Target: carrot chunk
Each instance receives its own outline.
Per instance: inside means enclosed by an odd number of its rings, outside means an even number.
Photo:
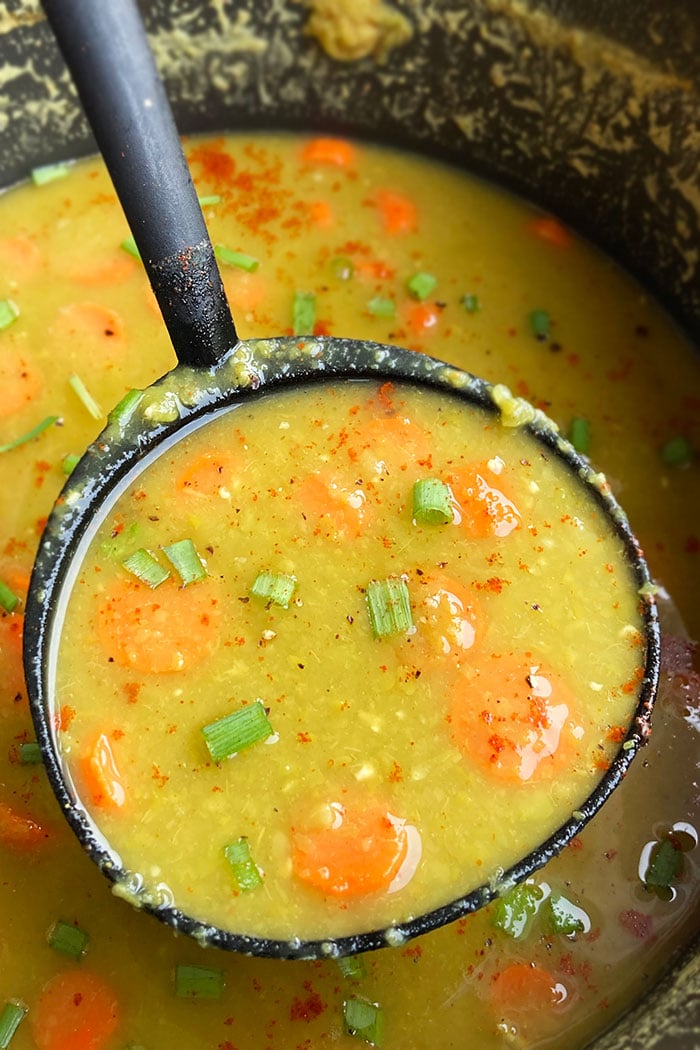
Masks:
[[[11,346],[4,346],[0,358],[0,387],[2,394],[0,401],[0,418],[8,418],[23,409],[35,399],[43,385],[43,377],[38,367],[32,363],[19,351]]]
[[[533,963],[514,962],[492,976],[489,991],[489,997],[494,1008],[504,1019],[515,1020],[528,1016],[535,1018],[541,1017],[563,1002],[566,997],[566,990],[553,974]]]
[[[0,612],[0,700],[14,702],[16,696],[24,691],[24,675],[22,657],[22,643],[24,616],[16,611],[11,614]]]
[[[37,847],[52,840],[53,834],[50,829],[27,815],[20,814],[8,804],[0,801],[0,842],[4,845],[14,849],[32,851]]]
[[[440,316],[440,310],[435,304],[427,302],[417,302],[410,305],[407,311],[407,323],[412,333],[417,337],[422,336],[433,329],[438,325]]]
[[[461,527],[471,535],[483,538],[493,536],[503,539],[520,526],[521,519],[520,512],[507,492],[507,484],[500,475],[495,474],[487,464],[476,464],[462,468],[450,476],[449,482],[458,505]]]
[[[417,629],[414,641],[420,647],[427,649],[431,656],[454,657],[457,661],[474,647],[481,614],[474,597],[462,583],[444,574],[435,573],[420,575],[412,589],[417,601],[414,618]]]
[[[404,234],[415,232],[418,228],[418,210],[416,204],[406,196],[390,190],[379,190],[375,196],[375,201],[378,208],[383,227],[386,232],[393,235]]]
[[[530,232],[536,237],[557,247],[562,248],[568,247],[572,241],[572,236],[568,229],[556,218],[549,216],[541,216],[530,222],[529,227]]]
[[[88,746],[79,760],[79,771],[82,784],[87,796],[85,801],[101,808],[114,810],[122,807],[126,800],[126,794],[121,775],[118,769],[110,741],[105,733],[99,733]]]
[[[81,969],[61,972],[55,976],[45,985],[29,1015],[33,1038],[39,1050],[103,1050],[108,1044],[119,1023],[119,1009],[116,995],[107,982],[95,974]]]
[[[91,302],[76,302],[61,308],[50,329],[52,336],[64,345],[75,347],[75,352],[95,354],[98,361],[106,357],[120,356],[127,344],[124,324],[119,314],[110,308]],[[131,264],[127,256],[126,261]]]
[[[230,487],[239,469],[238,459],[228,450],[209,450],[190,461],[176,479],[175,485],[177,490],[194,496],[209,497],[224,497],[230,492]]]
[[[24,281],[32,278],[43,268],[44,260],[43,252],[34,239],[24,234],[19,234],[0,240],[0,272],[16,281]]]
[[[304,163],[316,165],[329,165],[343,168],[352,167],[356,163],[357,152],[355,147],[346,140],[328,137],[320,137],[311,140],[302,148],[301,158]]]
[[[364,492],[359,488],[351,488],[335,477],[323,474],[311,474],[301,480],[295,487],[299,498],[303,518],[313,526],[315,535],[332,535],[335,539],[356,538],[364,533],[370,521],[370,511]]]
[[[71,280],[86,287],[107,287],[124,283],[137,271],[140,263],[120,249],[115,249],[113,255],[100,259],[93,259],[87,264],[71,269],[67,275]]]

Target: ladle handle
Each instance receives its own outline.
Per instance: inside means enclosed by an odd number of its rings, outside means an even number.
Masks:
[[[214,253],[165,91],[156,68],[135,0],[42,0],[42,5],[70,71],[134,237],[180,363],[204,367],[215,365],[238,340]]]

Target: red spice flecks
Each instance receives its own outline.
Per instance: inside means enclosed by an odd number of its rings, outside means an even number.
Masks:
[[[612,726],[607,735],[608,740],[614,743],[618,743],[624,740],[627,734],[625,726]]]
[[[483,582],[477,581],[472,581],[472,586],[478,590],[488,591],[492,593],[501,593],[504,586],[508,585],[510,581],[494,576]]]
[[[307,743],[311,742],[311,737],[309,733],[305,731],[297,733],[297,741],[300,743]]]
[[[488,740],[488,744],[492,749],[494,753],[491,757],[492,761],[495,761],[497,757],[505,748],[506,744],[503,738],[497,734],[493,734]]]
[[[231,182],[235,173],[236,166],[234,158],[226,152],[223,146],[223,140],[217,140],[208,144],[198,146],[189,151],[188,158],[190,165],[196,164],[200,166],[202,176],[218,190],[225,189]]]
[[[403,949],[401,953],[403,957],[414,959],[415,962],[423,955],[423,947],[419,944],[414,944]]]
[[[653,935],[653,923],[652,916],[634,909],[629,909],[620,913],[618,922],[623,929],[634,937],[640,940],[649,940]]]
[[[305,982],[304,986],[309,992],[308,996],[304,999],[297,997],[293,1000],[290,1009],[290,1018],[292,1021],[301,1020],[309,1022],[322,1014],[326,1010],[327,1005],[321,998],[319,994],[312,989],[310,982]]]
[[[63,705],[57,714],[56,721],[56,727],[59,732],[63,732],[67,731],[76,715],[76,710],[72,707],[68,705]]]
[[[137,702],[139,697],[139,693],[141,688],[141,683],[133,682],[129,682],[124,684],[123,688],[128,702],[129,704],[133,704]]]
[[[402,768],[396,761],[394,761],[391,769],[388,776],[389,781],[393,783],[401,782],[404,776]]]

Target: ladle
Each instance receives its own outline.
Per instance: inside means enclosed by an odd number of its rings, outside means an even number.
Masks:
[[[134,0],[43,0],[43,5],[70,70],[127,217],[174,346],[179,365],[145,392],[131,392],[111,415],[107,427],[80,460],[53,511],[41,541],[28,596],[25,620],[25,666],[31,709],[48,776],[63,811],[86,851],[113,883],[120,885],[129,877],[77,797],[64,769],[52,714],[57,639],[60,633],[61,615],[75,572],[76,553],[100,507],[174,437],[224,406],[285,384],[354,378],[403,379],[461,397],[496,414],[493,388],[487,383],[424,355],[386,346],[333,338],[276,338],[238,341],[213,251],[170,110]],[[564,847],[588,821],[623,778],[632,757],[649,732],[650,712],[658,678],[659,642],[655,608],[652,599],[644,601],[646,668],[638,706],[627,739],[599,784],[577,812],[546,841],[503,874],[499,884],[493,881],[436,910],[388,929],[375,929],[332,940],[278,940],[252,937],[212,927],[167,902],[143,901],[143,907],[167,924],[205,943],[245,953],[282,958],[336,956],[399,944],[488,904],[503,887],[522,881]],[[536,418],[527,426],[550,452],[560,456],[603,508],[623,542],[637,589],[650,590],[648,569],[623,513],[585,461],[558,437],[554,426]]]

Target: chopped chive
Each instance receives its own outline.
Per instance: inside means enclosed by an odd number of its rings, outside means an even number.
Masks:
[[[70,171],[69,165],[62,163],[56,163],[33,168],[31,171],[31,177],[34,184],[40,186],[64,177],[68,175]]]
[[[309,293],[297,291],[294,295],[292,315],[293,315],[293,334],[296,336],[301,335],[312,334],[315,326],[316,308],[316,297],[314,293]]]
[[[7,1050],[20,1024],[28,1011],[27,1007],[15,1001],[8,1001],[4,1005],[0,1014],[0,1050]]]
[[[514,939],[519,939],[526,931],[530,920],[538,911],[543,895],[541,887],[530,884],[522,884],[515,887],[495,904],[493,911],[493,924]]]
[[[461,297],[460,302],[468,313],[477,313],[480,309],[480,301],[477,295],[472,293],[466,293]]]
[[[358,981],[363,980],[367,974],[367,969],[363,955],[351,955],[340,957],[336,960],[339,969],[343,977],[349,980]]]
[[[24,444],[29,442],[37,437],[56,423],[59,417],[55,416],[48,416],[30,430],[24,434],[10,442],[0,445],[0,453],[5,453],[11,451]]]
[[[201,731],[211,756],[216,763],[226,758],[233,757],[241,751],[272,736],[273,731],[262,701],[257,699],[253,704],[244,707],[219,720],[204,726]]]
[[[37,741],[22,742],[19,746],[19,760],[22,765],[37,765],[43,762],[41,750]]]
[[[644,878],[646,888],[658,888],[665,889],[670,887],[672,883],[681,873],[683,866],[683,856],[681,851],[677,849],[669,839],[665,838],[652,849],[650,859]]]
[[[216,205],[221,203],[222,197],[217,194],[212,194],[198,197],[200,207],[204,207]]]
[[[89,392],[78,375],[74,373],[69,378],[69,384],[87,411],[94,419],[98,420],[103,417],[103,412],[101,408]]]
[[[108,418],[108,423],[115,423],[123,428],[133,415],[136,408],[144,396],[144,391],[137,389],[130,389],[110,412]]]
[[[536,339],[543,341],[547,340],[550,336],[551,328],[551,319],[548,311],[541,309],[533,309],[529,315],[529,319],[532,332]]]
[[[70,453],[64,456],[61,462],[62,471],[66,475],[70,475],[77,465],[81,458],[80,454]]]
[[[587,419],[580,417],[576,417],[572,419],[569,429],[568,437],[575,450],[582,454],[587,454],[590,447],[590,425]]]
[[[447,484],[436,478],[425,478],[415,482],[413,488],[413,520],[419,524],[447,524],[453,520],[451,492]]]
[[[358,1037],[373,1046],[381,1046],[383,1038],[383,1010],[378,1003],[354,997],[343,1001],[343,1011],[345,1027],[347,1034]]]
[[[661,458],[663,463],[668,466],[677,467],[686,466],[692,461],[693,453],[691,446],[685,437],[678,436],[671,439],[664,444],[661,449]]]
[[[242,836],[224,848],[224,853],[231,866],[235,884],[239,892],[248,892],[259,887],[264,883],[260,870],[251,855],[247,837]]]
[[[367,310],[373,316],[389,319],[393,319],[396,315],[396,304],[392,299],[375,296],[367,303]]]
[[[16,303],[10,299],[0,300],[0,330],[6,329],[12,325],[20,315],[20,310]]]
[[[408,588],[404,580],[398,577],[391,577],[385,580],[373,580],[368,584],[366,596],[371,628],[375,638],[409,631],[413,624]]]
[[[175,543],[162,547],[163,552],[175,569],[181,579],[183,587],[206,578],[206,569],[191,539],[187,538]]]
[[[418,272],[408,279],[406,283],[406,287],[412,297],[419,301],[423,301],[427,299],[433,291],[438,283],[436,277],[430,273],[422,272]]]
[[[58,919],[50,929],[47,938],[49,946],[62,954],[77,960],[81,959],[85,954],[89,945],[89,935],[78,926]]]
[[[12,613],[16,609],[20,602],[20,598],[15,594],[9,586],[0,579],[0,606],[8,613]]]
[[[123,240],[120,244],[121,249],[126,252],[134,258],[141,261],[141,256],[134,237],[130,236]]]
[[[250,589],[250,594],[264,599],[284,608],[288,608],[296,586],[296,581],[294,577],[284,574],[278,574],[267,571],[263,571],[257,576]]]
[[[224,978],[223,971],[219,969],[188,965],[178,964],[175,970],[175,993],[179,998],[220,999],[224,990]]]
[[[170,572],[163,568],[151,552],[144,548],[140,548],[123,560],[122,565],[128,572],[154,590],[170,577]]]
[[[346,281],[351,279],[354,274],[354,265],[350,259],[346,257],[334,257],[330,263],[330,267],[333,274],[338,280]]]
[[[215,247],[215,253],[220,262],[225,265],[239,268],[251,273],[256,271],[259,266],[259,260],[249,254],[229,249],[219,243]]]
[[[547,909],[550,926],[554,932],[568,934],[585,931],[584,912],[563,895],[551,895],[547,902]]]

